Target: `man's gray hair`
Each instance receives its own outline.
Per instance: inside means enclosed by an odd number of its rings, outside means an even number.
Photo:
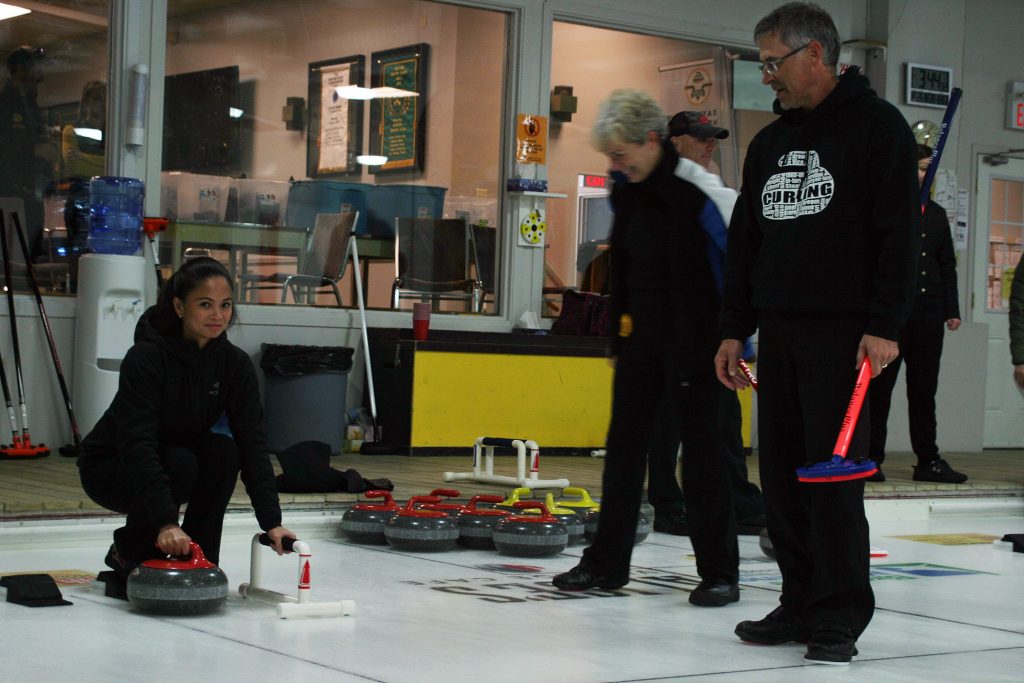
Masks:
[[[647,141],[648,133],[654,132],[662,139],[667,133],[667,117],[657,102],[646,92],[628,89],[619,89],[612,92],[599,106],[597,117],[591,132],[591,143],[596,150],[603,151],[613,142],[621,142],[635,144],[642,144]]]
[[[818,5],[806,2],[791,2],[775,9],[759,21],[754,30],[754,38],[755,42],[768,35],[774,34],[786,45],[792,49],[797,49],[813,41],[819,42],[824,47],[824,61],[827,66],[835,67],[839,59],[840,42],[837,29],[830,15]]]

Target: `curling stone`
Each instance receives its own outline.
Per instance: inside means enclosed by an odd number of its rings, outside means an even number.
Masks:
[[[776,559],[776,555],[773,544],[768,534],[767,526],[761,530],[759,537],[759,544],[762,551],[766,556],[772,559]]]
[[[516,502],[516,509],[539,508],[541,515],[523,515],[515,514],[504,518],[494,527],[493,538],[494,544],[501,554],[523,557],[544,557],[559,554],[567,547],[569,534],[564,524],[548,513],[546,506],[540,502]]]
[[[579,487],[566,487],[563,491],[563,498],[558,501],[559,506],[573,510],[580,518],[582,522],[590,509],[599,507],[599,503],[593,500],[586,489]],[[566,499],[564,496],[575,496],[578,498]]]
[[[224,572],[205,557],[197,543],[190,542],[190,558],[152,559],[145,561],[129,573],[126,590],[127,598],[132,606],[142,611],[170,615],[196,615],[210,613],[217,610],[225,603],[229,591],[227,578]]]
[[[449,550],[455,546],[460,534],[458,524],[443,511],[422,509],[416,506],[424,504],[440,504],[440,498],[436,496],[415,496],[410,498],[406,505],[384,524],[384,532],[387,542],[396,549],[412,551],[435,552]]]
[[[363,502],[355,504],[346,511],[341,520],[340,529],[349,540],[359,543],[386,545],[387,541],[384,534],[384,524],[402,508],[395,503],[390,492],[382,490],[372,490],[365,493],[366,498],[384,498],[384,503]]]
[[[432,504],[425,504],[421,506],[422,509],[431,510],[437,510],[443,512],[451,518],[457,518],[460,513],[465,509],[465,505],[454,502],[449,500]],[[451,489],[433,489],[429,495],[443,499],[450,499],[457,498],[460,494],[459,490]]]
[[[545,503],[549,513],[565,525],[569,535],[568,540],[569,545],[582,542],[584,539],[585,526],[583,520],[570,508],[560,506],[555,502],[553,494],[549,492],[546,494]]]
[[[498,503],[502,501],[501,496],[479,495],[473,497],[457,519],[460,532],[458,544],[464,547],[475,549],[494,549],[493,534],[494,528],[501,519],[509,515],[509,511],[490,508],[481,508],[478,504]]]
[[[586,541],[593,542],[594,538],[596,537],[600,512],[600,506],[589,508],[584,518],[584,536]],[[634,545],[638,544],[644,541],[652,531],[653,525],[644,513],[640,512],[638,516],[638,520],[634,540]]]

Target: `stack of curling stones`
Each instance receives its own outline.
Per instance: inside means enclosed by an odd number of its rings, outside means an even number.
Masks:
[[[358,543],[386,545],[387,541],[384,531],[385,525],[401,508],[393,499],[390,492],[382,490],[372,490],[365,493],[366,498],[384,498],[382,503],[363,502],[354,505],[343,515],[340,526],[342,533],[351,541]]]
[[[445,551],[454,548],[460,536],[459,527],[455,520],[442,510],[423,509],[424,504],[436,505],[442,502],[439,496],[415,496],[410,498],[405,507],[401,509],[384,524],[384,535],[389,545],[400,550],[431,552]]]
[[[505,517],[510,515],[509,511],[493,508],[481,508],[478,504],[496,504],[502,502],[502,497],[494,495],[480,495],[472,497],[468,504],[457,517],[460,534],[457,542],[460,546],[472,549],[483,549],[490,550],[495,549],[493,534],[495,526]]]
[[[519,501],[514,504],[516,511],[536,508],[540,510],[540,515],[514,514],[502,518],[495,527],[493,533],[493,542],[499,553],[512,556],[525,557],[544,557],[559,554],[567,547],[569,535],[565,525],[549,513],[544,503]]]

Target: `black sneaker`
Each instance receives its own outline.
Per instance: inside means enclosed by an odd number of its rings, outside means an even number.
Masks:
[[[653,531],[658,532],[681,536],[689,536],[689,531],[688,522],[685,511],[676,511],[662,514],[656,513],[653,525]]]
[[[810,639],[804,659],[809,663],[835,665],[844,665],[849,664],[853,657],[857,655],[856,639],[851,630],[841,625],[826,623],[819,627]]]
[[[115,544],[112,544],[104,559],[104,563],[114,571],[119,579],[126,580],[133,569],[142,563],[139,561],[126,558],[118,552]]]
[[[742,640],[748,642],[767,645],[776,645],[791,642],[805,643],[809,640],[810,634],[809,629],[800,618],[794,615],[783,607],[779,606],[761,620],[740,622],[735,628],[736,635]]]
[[[874,482],[878,483],[886,481],[886,477],[880,465],[875,473],[865,478],[866,482]]]
[[[914,469],[913,480],[917,481],[943,483],[960,484],[967,481],[968,476],[956,471],[952,469],[948,462],[940,458],[926,464],[915,466]]]
[[[596,575],[582,565],[578,565],[567,572],[557,575],[552,579],[552,583],[559,589],[565,591],[582,591],[597,588],[608,590],[614,590],[625,586],[629,581],[628,577],[622,578],[612,576]]]
[[[739,600],[739,591],[738,584],[719,579],[705,579],[690,593],[689,602],[695,606],[714,607],[722,606]]]

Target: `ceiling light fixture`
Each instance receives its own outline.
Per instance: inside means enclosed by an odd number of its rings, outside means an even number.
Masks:
[[[387,162],[388,158],[386,156],[376,155],[359,155],[355,158],[357,162],[363,165],[374,166],[382,165]]]

